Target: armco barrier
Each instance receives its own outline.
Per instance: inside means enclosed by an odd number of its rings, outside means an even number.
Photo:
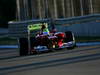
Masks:
[[[71,31],[77,36],[100,36],[100,29],[99,31],[100,27],[100,14],[95,14],[91,15],[76,17],[68,18],[58,19],[54,20],[55,23],[58,31],[63,31],[63,32],[67,31]],[[16,22],[9,23],[9,36],[17,38],[21,38],[29,36],[28,35],[28,28],[27,30],[28,25],[32,24],[37,23],[47,22],[50,23],[50,19],[44,19],[40,20],[30,20],[26,21]]]

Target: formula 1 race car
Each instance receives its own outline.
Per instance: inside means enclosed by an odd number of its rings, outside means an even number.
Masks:
[[[35,37],[30,37],[30,43],[31,47],[30,45],[31,51],[32,54],[40,52],[50,51],[57,50],[63,48],[71,49],[75,47],[76,46],[74,34],[70,31],[62,32],[56,32],[58,31],[54,32],[52,30],[49,34],[45,35],[46,34],[41,34],[39,33],[34,36]]]

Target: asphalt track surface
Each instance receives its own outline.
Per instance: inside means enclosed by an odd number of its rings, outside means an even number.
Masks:
[[[53,52],[40,54],[35,55],[23,56],[19,56],[18,49],[1,49],[0,52],[0,75],[100,75],[100,45],[95,45],[93,46],[86,46],[76,47],[75,49],[69,50],[66,49]]]

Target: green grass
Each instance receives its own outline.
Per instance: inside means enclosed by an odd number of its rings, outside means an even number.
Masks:
[[[92,37],[88,36],[84,37],[85,36],[81,37],[75,37],[76,42],[100,42],[100,37]]]
[[[2,38],[0,38],[0,45],[14,45],[18,44],[18,43],[17,39],[6,37]],[[100,37],[75,37],[76,42],[100,42]]]
[[[16,45],[17,43],[17,39],[6,37],[2,38],[0,38],[0,45]]]

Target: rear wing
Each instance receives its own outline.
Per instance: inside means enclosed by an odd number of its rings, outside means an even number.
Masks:
[[[28,31],[31,30],[29,31],[34,30],[40,29],[40,27],[42,24],[43,23],[48,23],[48,20],[47,19],[43,19],[41,20],[31,20],[27,21],[15,22],[9,22],[9,28],[8,26],[9,32],[9,37],[18,38],[24,38],[22,37],[27,38],[28,36]]]
[[[28,26],[30,26],[29,30],[32,30],[40,28],[36,26],[35,28],[33,25],[37,24],[46,23],[51,23],[51,20],[49,19],[42,19],[40,20],[30,20],[26,21],[14,22],[9,22],[9,28],[8,26],[9,32],[9,36],[12,37],[18,38],[23,37],[28,37]],[[81,23],[85,24],[84,23],[86,24],[90,22],[100,22],[100,14],[93,14],[91,15],[81,16],[69,18],[65,18],[59,19],[54,20],[55,25],[58,26],[59,29],[56,29],[59,31],[62,27],[64,32],[64,28],[66,31],[66,28],[61,26],[69,26],[75,24],[83,24]],[[34,27],[31,27],[32,25]]]
[[[36,30],[40,30],[42,25],[44,24],[47,28],[48,27],[48,23],[35,23],[37,24],[32,24],[28,25],[28,30],[32,31]]]

